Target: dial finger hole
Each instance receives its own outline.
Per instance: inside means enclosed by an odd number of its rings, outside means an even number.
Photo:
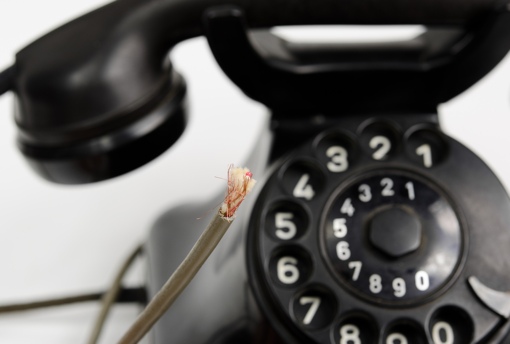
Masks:
[[[324,174],[316,164],[307,160],[300,160],[289,164],[284,170],[281,176],[281,185],[287,193],[297,199],[308,201],[314,200],[321,192],[325,183],[325,178]]]
[[[281,287],[294,287],[302,284],[310,277],[312,270],[312,263],[309,254],[301,248],[293,246],[276,249],[270,260],[269,267],[269,273],[274,282]]]
[[[453,306],[447,306],[441,308],[435,312],[431,318],[429,329],[430,336],[434,344],[452,344],[469,343],[473,340],[474,326],[471,318],[463,309]]]
[[[373,160],[380,161],[388,160],[390,158],[395,154],[399,145],[399,139],[398,141],[399,133],[395,126],[387,122],[375,121],[377,122],[372,121],[361,126],[360,142],[363,149]]]
[[[376,343],[378,336],[377,337],[378,330],[374,320],[366,314],[361,312],[354,312],[342,318],[338,325],[334,327],[333,339],[334,343],[343,344],[369,344]]]
[[[400,319],[389,326],[384,337],[383,344],[426,344],[427,341],[425,333],[423,329],[419,324],[412,320],[408,319]]]
[[[314,144],[316,155],[323,166],[325,166],[328,171],[332,173],[338,173],[347,172],[350,168],[355,159],[356,150],[354,141],[348,134],[338,131],[333,131],[320,136],[315,140]]]
[[[442,162],[448,154],[448,148],[444,140],[439,132],[432,128],[422,128],[420,129],[412,129],[406,136],[406,151],[408,156],[412,161],[425,168],[431,168]]]
[[[320,286],[307,287],[304,291],[299,292],[294,298],[292,302],[292,313],[295,322],[306,329],[313,330],[323,328],[330,324],[337,310],[337,303],[335,298],[331,292],[324,287]]]
[[[296,239],[302,236],[308,228],[309,224],[309,217],[304,208],[295,202],[286,200],[284,201],[280,201],[271,206],[265,217],[265,227],[270,237],[279,241],[287,241]]]

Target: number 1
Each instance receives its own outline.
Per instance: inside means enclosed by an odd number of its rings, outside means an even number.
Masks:
[[[429,168],[433,166],[432,159],[432,155],[431,148],[429,144],[423,144],[416,149],[416,154],[423,157],[423,165],[427,168]]]
[[[408,194],[409,200],[413,200],[415,199],[415,195],[414,186],[412,182],[407,182],[405,185],[406,189],[408,190]]]

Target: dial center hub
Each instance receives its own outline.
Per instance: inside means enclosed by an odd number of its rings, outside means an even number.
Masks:
[[[394,258],[398,258],[417,250],[421,242],[422,230],[422,226],[417,216],[410,211],[405,210],[401,207],[394,206],[377,212],[370,222],[369,231],[369,240],[372,245],[384,253]]]

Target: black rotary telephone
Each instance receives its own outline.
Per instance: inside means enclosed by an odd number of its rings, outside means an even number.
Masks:
[[[464,91],[491,70],[510,50],[510,4],[506,1],[478,0],[417,0],[413,1],[323,0],[317,1],[119,0],[77,19],[39,39],[16,54],[16,64],[1,74],[0,91],[15,91],[19,149],[42,177],[61,184],[91,183],[124,174],[157,157],[177,140],[186,126],[186,87],[183,79],[165,58],[172,47],[188,38],[204,34],[216,59],[225,73],[246,95],[266,105],[271,111],[270,135],[261,137],[260,148],[251,158],[256,166],[267,166],[257,192],[200,273],[151,332],[154,343],[232,343],[411,344],[510,343],[510,199],[498,179],[478,157],[440,130],[436,107]],[[202,223],[190,221],[206,207],[197,203],[170,210],[157,221],[148,238],[148,293],[153,295],[184,256],[202,230]],[[428,28],[420,37],[404,42],[369,44],[297,44],[276,37],[267,30],[275,25],[348,24],[362,25],[419,24]]]

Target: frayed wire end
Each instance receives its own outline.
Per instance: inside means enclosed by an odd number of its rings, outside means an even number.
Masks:
[[[228,221],[233,221],[236,212],[246,196],[252,189],[256,182],[253,178],[252,174],[248,168],[234,167],[230,165],[228,170],[227,193],[223,203],[222,204],[219,211],[220,215]]]

